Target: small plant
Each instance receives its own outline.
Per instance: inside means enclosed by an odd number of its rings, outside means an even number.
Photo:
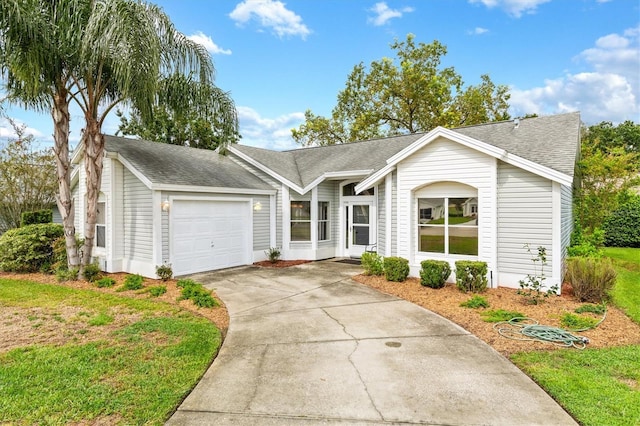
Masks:
[[[114,318],[106,313],[107,312],[101,312],[94,317],[89,320],[88,324],[92,326],[101,326],[109,324],[113,322]]]
[[[471,308],[472,309],[487,308],[490,306],[488,301],[483,297],[478,295],[474,295],[468,300],[460,304],[461,307]]]
[[[488,282],[486,277],[488,268],[486,262],[478,261],[455,261],[456,271],[456,285],[460,291],[478,293],[484,291],[487,287]]]
[[[104,277],[94,282],[98,288],[103,288],[112,287],[114,286],[116,282],[113,278],[109,277]]]
[[[99,265],[97,261],[95,262],[87,265],[84,269],[83,275],[86,280],[90,282],[93,282],[100,278],[101,278],[101,272],[102,272]]]
[[[421,285],[436,289],[443,288],[447,280],[451,273],[451,267],[447,261],[433,260],[426,260],[421,262],[420,281]]]
[[[592,313],[597,315],[601,315],[605,313],[606,309],[606,305],[604,304],[585,304],[573,310],[577,313]]]
[[[384,274],[383,258],[378,253],[374,252],[364,252],[361,257],[361,265],[363,266],[365,275],[371,275],[376,276]]]
[[[143,288],[143,281],[144,279],[141,275],[137,274],[130,274],[132,275],[127,275],[127,276],[124,281],[124,283],[122,287],[123,290],[138,290]]]
[[[161,281],[166,281],[172,278],[173,277],[173,273],[171,265],[166,263],[164,264],[156,267],[156,274]]]
[[[509,311],[501,309],[494,310],[490,310],[482,312],[480,314],[484,322],[488,322],[495,323],[493,322],[509,321],[515,318],[525,318],[524,314],[516,311]]]
[[[543,302],[545,298],[557,293],[559,288],[558,285],[553,285],[545,290],[546,287],[544,282],[546,279],[544,269],[547,264],[546,248],[543,246],[538,247],[536,255],[534,257],[530,245],[526,244],[524,247],[529,254],[533,256],[531,259],[534,265],[534,274],[527,274],[526,279],[518,281],[520,289],[516,293],[523,296],[527,304],[537,305]],[[541,265],[538,272],[537,264]]]
[[[57,269],[56,272],[56,278],[58,282],[74,281],[78,279],[79,270],[76,268],[69,269],[65,266]]]
[[[385,257],[383,261],[383,266],[386,280],[396,282],[404,282],[408,276],[410,269],[408,260],[400,257]]]
[[[166,293],[167,291],[167,287],[163,285],[164,286],[155,286],[149,287],[149,291],[150,295],[154,297],[158,297]]]
[[[269,249],[265,251],[266,256],[267,254],[268,260],[272,263],[276,263],[280,260],[281,254],[281,250],[277,247],[270,247]]]
[[[566,328],[573,331],[584,331],[593,328],[598,324],[598,320],[594,318],[576,315],[568,312],[561,317],[560,322],[561,325]]]
[[[199,307],[213,307],[219,305],[212,296],[212,292],[204,288],[201,284],[189,279],[182,279],[177,282],[178,287],[182,288],[181,295],[178,300],[192,300],[195,305]]]
[[[613,287],[616,281],[617,275],[610,259],[606,258],[597,259],[593,258],[572,258],[568,260],[567,271],[567,280],[571,284],[574,295],[579,301],[584,302],[599,303],[609,298],[609,292]]]

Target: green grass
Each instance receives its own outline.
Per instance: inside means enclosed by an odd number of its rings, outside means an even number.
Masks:
[[[514,318],[523,318],[526,316],[520,312],[514,311],[509,311],[501,309],[497,309],[493,310],[488,310],[480,313],[483,321],[493,323],[504,321],[508,321]]]
[[[453,254],[478,255],[478,237],[463,237],[449,236],[449,253]],[[420,235],[420,251],[440,253],[444,252],[444,236],[440,235]]]
[[[220,333],[210,321],[168,304],[155,301],[132,299],[83,290],[12,280],[0,280],[0,307],[42,307],[55,313],[61,306],[75,306],[84,309],[78,316],[97,322],[96,326],[109,323],[114,311],[140,314],[140,321],[116,329],[108,339],[87,343],[68,343],[62,346],[36,345],[14,349],[0,354],[0,423],[33,424],[100,423],[107,424],[163,424],[197,382],[210,363],[220,344]]]
[[[490,306],[488,301],[484,297],[477,295],[475,295],[471,297],[471,298],[464,302],[460,303],[460,306],[463,307],[474,309],[483,308],[487,308]]]
[[[515,354],[511,358],[516,365],[528,374],[538,383],[583,425],[633,425],[640,424],[640,345],[599,349],[587,349],[582,351],[571,349],[546,352],[531,352]],[[618,275],[612,294],[614,305],[621,308],[634,321],[640,324],[640,249],[622,248],[605,248],[605,256],[613,258]]]
[[[530,352],[513,355],[512,359],[516,365],[532,377],[556,400],[583,425],[635,425],[640,424],[640,363],[640,348],[635,346],[602,349],[572,350],[560,350],[549,352]]]
[[[615,268],[618,274],[617,281],[612,292],[612,298],[615,305],[619,307],[631,318],[636,322],[640,324],[640,248],[605,248],[604,252],[606,256],[613,259]]]

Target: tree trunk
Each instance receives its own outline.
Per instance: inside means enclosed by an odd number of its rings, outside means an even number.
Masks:
[[[82,140],[84,151],[84,163],[86,175],[86,205],[85,240],[82,252],[82,262],[81,269],[91,263],[93,249],[95,237],[95,229],[97,214],[97,207],[101,184],[103,166],[104,148],[104,137],[100,131],[100,127],[97,120],[93,119],[87,119],[86,126]]]
[[[69,153],[69,124],[70,120],[69,109],[69,104],[67,98],[67,93],[64,89],[54,94],[52,111],[51,112],[54,123],[54,151],[56,159],[56,168],[59,192],[56,198],[57,205],[62,218],[64,230],[68,268],[79,268],[80,262],[75,236],[75,227],[74,223],[75,215],[73,200],[71,195],[70,180],[71,171]]]

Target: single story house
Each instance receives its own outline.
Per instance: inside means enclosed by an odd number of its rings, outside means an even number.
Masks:
[[[94,255],[105,271],[137,273],[154,278],[156,266],[168,263],[177,276],[248,264],[265,259],[268,248],[280,247],[283,259],[323,259],[335,257],[358,257],[366,250],[374,250],[383,256],[400,256],[409,260],[413,277],[418,275],[422,259],[443,259],[453,263],[460,259],[487,261],[490,286],[518,287],[518,281],[534,272],[531,256],[523,246],[546,247],[548,256],[547,283],[551,285],[562,282],[565,255],[572,230],[572,194],[580,137],[580,118],[577,112],[450,129],[439,127],[427,133],[405,135],[339,145],[307,148],[281,152],[241,145],[230,146],[227,154],[159,143],[107,136]],[[77,166],[72,179],[78,233],[83,235],[85,180],[81,150],[72,157]]]

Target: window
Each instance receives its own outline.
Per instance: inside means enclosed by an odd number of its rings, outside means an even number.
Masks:
[[[95,234],[95,243],[96,247],[106,248],[106,202],[97,202],[97,210]]]
[[[344,186],[343,185],[342,191],[342,195],[345,196],[371,196],[375,195],[375,190],[373,187],[365,190],[358,194],[355,193],[355,189],[356,183],[351,183]]]
[[[318,204],[318,241],[325,241],[330,240],[330,218],[329,202],[324,201],[320,201]]]
[[[476,197],[464,198],[444,197],[440,198],[418,198],[418,223],[419,251],[448,254],[469,255],[478,255],[478,206]]]
[[[311,241],[311,212],[310,207],[311,205],[310,201],[291,201],[290,208],[290,212],[291,216],[290,220],[291,228],[291,241]]]

